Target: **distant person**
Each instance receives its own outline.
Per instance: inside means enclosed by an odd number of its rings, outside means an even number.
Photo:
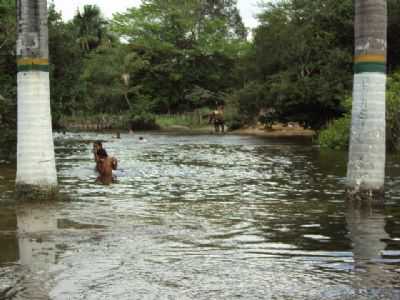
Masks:
[[[108,156],[107,151],[106,153],[105,149],[101,149],[97,152],[97,156],[99,160],[98,163],[98,170],[100,175],[97,177],[97,181],[107,185],[112,183],[114,180],[113,174],[113,170],[117,170],[117,161],[115,158]]]
[[[131,129],[129,129],[129,134],[134,134],[134,131]]]
[[[224,111],[224,107],[223,105],[219,105],[217,108],[217,109],[210,113],[209,118],[209,124],[213,124],[216,133],[220,133],[218,132],[224,133],[225,131]]]

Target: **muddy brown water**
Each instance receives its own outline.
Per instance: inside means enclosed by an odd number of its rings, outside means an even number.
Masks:
[[[204,135],[144,134],[146,142],[139,142],[137,135],[123,135],[118,141],[108,134],[77,133],[56,136],[56,155],[61,190],[70,196],[70,201],[43,204],[15,203],[13,197],[15,166],[5,161],[0,162],[0,299],[282,299],[400,299],[400,166],[398,157],[388,158],[386,207],[382,210],[360,211],[348,208],[344,201],[344,183],[346,156],[343,152],[323,152],[307,140],[291,140],[229,135],[224,136]],[[104,139],[106,150],[119,158],[118,182],[110,186],[96,185],[91,140]]]

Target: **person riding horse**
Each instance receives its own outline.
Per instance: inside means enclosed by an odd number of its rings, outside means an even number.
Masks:
[[[209,114],[209,124],[213,124],[215,129],[216,134],[217,133],[222,132],[220,133],[224,133],[225,129],[224,113],[224,109],[223,105],[219,105],[217,109],[213,111]]]

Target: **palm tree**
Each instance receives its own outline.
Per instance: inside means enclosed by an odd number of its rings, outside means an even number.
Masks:
[[[364,199],[382,203],[385,171],[385,109],[386,73],[387,31],[387,7],[386,0],[355,0],[355,57],[352,116],[351,135],[347,179],[348,191],[351,198]]]
[[[50,104],[48,49],[47,4],[47,0],[18,0],[18,38],[17,42],[18,72],[17,78],[18,84],[18,115],[17,172],[16,183],[20,190],[27,188],[37,189],[41,191],[52,190],[57,186],[57,179],[52,131]]]
[[[102,17],[100,8],[95,5],[84,5],[82,13],[78,10],[73,20],[74,24],[78,29],[77,36],[78,34],[78,42],[81,48],[84,52],[88,52],[93,49],[97,48],[101,44],[106,42],[113,38],[107,32],[106,27],[107,23],[103,17]]]

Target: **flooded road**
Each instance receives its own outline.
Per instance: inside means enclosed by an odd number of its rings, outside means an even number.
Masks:
[[[139,142],[137,135],[123,135],[119,141],[106,134],[81,133],[56,136],[57,165],[61,190],[70,196],[72,200],[50,204],[14,204],[13,197],[15,166],[0,161],[0,299],[274,299],[400,299],[400,166],[398,157],[389,157],[387,184],[387,205],[385,209],[358,211],[345,205],[344,184],[346,154],[338,152],[322,152],[309,141],[273,139],[239,136],[151,134],[144,135],[146,142]],[[108,152],[119,159],[118,182],[110,186],[96,184],[91,141],[102,139]]]

